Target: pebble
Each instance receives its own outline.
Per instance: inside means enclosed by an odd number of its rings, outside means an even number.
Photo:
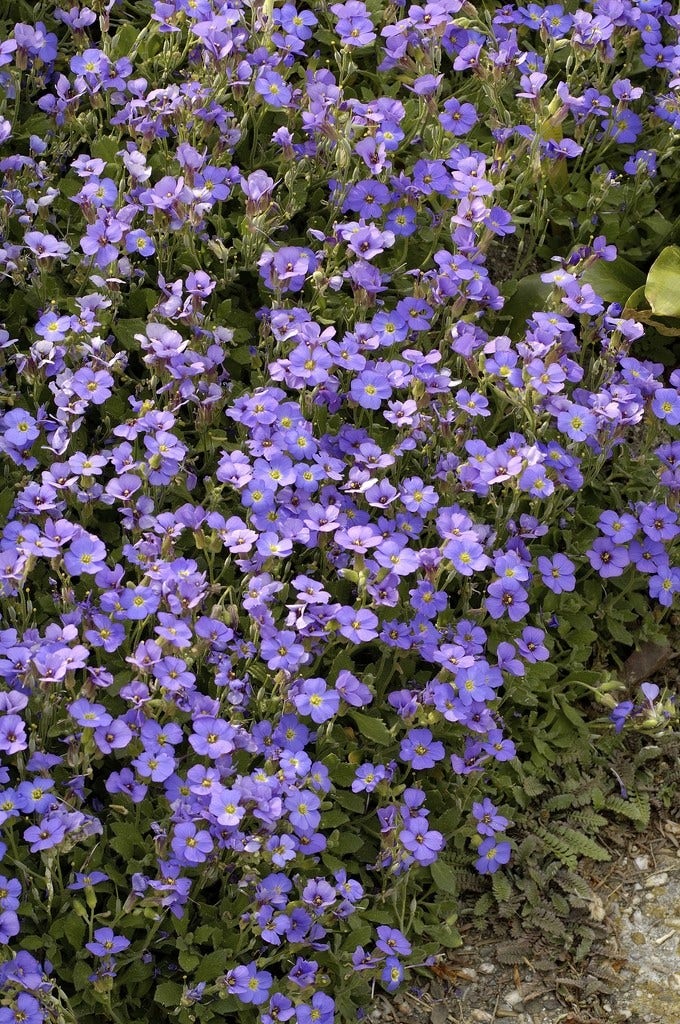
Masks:
[[[669,876],[667,872],[661,872],[651,876],[645,881],[645,888],[655,888],[667,885]]]
[[[493,1022],[494,1018],[492,1014],[486,1011],[480,1009],[476,1009],[471,1011],[469,1015],[471,1020],[475,1021],[478,1024],[489,1024],[489,1022]]]
[[[510,991],[503,996],[504,1001],[509,1007],[513,1007],[517,1006],[523,1002],[523,998],[520,992],[516,989]]]
[[[472,968],[458,968],[456,971],[458,978],[465,981],[473,982],[477,980],[478,974],[476,970]]]
[[[643,932],[636,931],[631,933],[631,939],[634,944],[638,946],[646,944],[646,938]]]
[[[489,975],[495,973],[496,969],[496,965],[490,962],[483,962],[478,965],[478,969],[481,974]]]
[[[635,857],[634,862],[636,866],[640,871],[644,871],[648,870],[649,866],[649,857],[645,855],[641,856]]]

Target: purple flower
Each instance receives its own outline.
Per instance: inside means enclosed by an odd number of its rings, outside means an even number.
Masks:
[[[79,537],[72,541],[69,548],[64,554],[64,565],[69,575],[74,576],[83,574],[95,575],[105,567],[105,561],[107,552],[104,543],[92,535],[83,532]]]
[[[609,578],[622,575],[630,560],[629,552],[623,547],[615,545],[608,537],[596,539],[590,548],[585,553],[589,558],[592,567],[596,569],[602,578]]]
[[[505,614],[514,622],[521,621],[529,612],[529,605],[527,601],[527,591],[514,579],[503,578],[495,580],[488,586],[487,591],[488,596],[485,601],[487,610],[494,620],[500,618]]]
[[[308,790],[304,790],[286,798],[284,803],[292,826],[298,831],[303,833],[310,833],[318,828],[321,818],[319,811],[321,801],[315,794]]]
[[[615,544],[626,544],[635,537],[639,529],[639,525],[636,519],[632,515],[625,513],[620,515],[610,510],[602,513],[598,521],[597,525],[601,532],[610,538]]]
[[[274,636],[262,639],[260,652],[262,658],[267,664],[268,668],[272,670],[283,669],[290,671],[294,670],[303,662],[305,653],[304,648],[300,643],[296,643],[297,634],[291,630],[282,630]]]
[[[118,613],[120,617],[135,621],[141,621],[158,609],[160,602],[159,598],[150,587],[140,585],[132,588],[126,588],[120,596],[119,603],[122,610]]]
[[[20,992],[13,1001],[13,1007],[0,1007],[0,1024],[41,1024],[46,1019],[39,1000],[26,992]]]
[[[109,880],[109,876],[103,872],[96,870],[88,873],[76,872],[74,881],[67,886],[68,890],[76,891],[91,887],[102,882]]]
[[[649,577],[649,593],[651,597],[656,599],[663,607],[672,607],[674,603],[674,597],[680,590],[680,569],[666,566],[659,570],[659,572]]]
[[[509,843],[505,842],[497,842],[495,838],[490,836],[482,841],[477,851],[479,856],[475,863],[476,869],[482,874],[495,872],[500,866],[508,863],[511,855],[511,847]]]
[[[0,750],[10,755],[23,750],[27,747],[25,726],[23,720],[17,714],[8,714],[0,716]]]
[[[666,388],[658,388],[655,393],[652,402],[652,409],[654,413],[659,419],[664,420],[670,425],[673,426],[680,424],[680,395],[676,389]]]
[[[30,852],[36,852],[50,849],[60,843],[66,834],[66,823],[57,815],[51,815],[41,820],[38,825],[32,826],[26,829],[23,834],[24,840],[30,844]]]
[[[388,956],[385,961],[381,976],[381,980],[385,986],[386,990],[391,993],[396,991],[404,977],[404,970],[403,966],[397,958],[392,956]]]
[[[124,937],[115,935],[112,929],[107,927],[96,929],[94,935],[94,941],[85,944],[85,948],[94,955],[100,957],[109,957],[114,955],[129,947],[130,941]]]
[[[392,394],[392,387],[381,374],[370,370],[365,370],[357,377],[352,380],[350,388],[350,397],[364,408],[374,410],[379,409],[382,402],[390,398]]]
[[[136,229],[129,232],[126,236],[125,241],[126,251],[131,254],[136,253],[145,257],[153,255],[156,250],[154,242],[144,230],[140,229]]]
[[[199,830],[193,822],[186,822],[175,825],[171,846],[176,858],[191,866],[204,862],[212,851],[213,847],[213,839],[206,830]]]
[[[330,9],[337,19],[336,30],[342,45],[354,47],[364,47],[373,42],[376,38],[374,27],[364,3],[359,0],[348,0],[344,3],[338,3],[331,5]],[[299,1019],[299,1024],[307,1023]]]
[[[20,933],[20,925],[18,915],[12,910],[4,910],[0,909],[0,945],[4,945],[8,944],[10,939]]]
[[[468,133],[478,121],[477,111],[471,103],[461,102],[454,98],[450,98],[444,104],[444,113],[440,114],[439,120],[446,131],[456,136],[462,136]]]
[[[484,798],[483,802],[474,802],[472,808],[472,813],[477,823],[476,827],[479,834],[486,836],[493,836],[498,832],[502,832],[509,826],[509,820],[503,816],[498,814],[497,810],[489,798]]]
[[[378,634],[378,617],[368,609],[363,608],[356,610],[346,607],[339,610],[336,617],[341,635],[355,643],[367,642],[375,638]]]
[[[454,538],[447,543],[443,551],[444,556],[450,560],[456,570],[462,575],[470,577],[476,572],[481,571],[490,564],[490,559],[484,552],[482,545],[469,535],[466,537]]]
[[[407,956],[411,954],[412,950],[411,944],[400,930],[384,925],[380,925],[377,929],[378,938],[376,941],[376,948],[390,956],[400,955],[401,956]]]
[[[60,242],[55,236],[37,231],[29,231],[24,236],[24,242],[39,259],[62,257],[66,257],[71,250],[70,246],[64,242]]]
[[[542,465],[533,465],[524,470],[520,477],[518,482],[520,489],[527,491],[532,495],[538,497],[545,498],[551,495],[554,491],[554,484],[547,476],[545,467]]]
[[[677,520],[677,514],[669,509],[666,505],[652,503],[643,506],[639,514],[640,525],[647,537],[654,541],[665,542],[671,542],[680,532],[680,527]]]
[[[318,264],[315,255],[310,249],[290,246],[285,246],[274,252],[270,250],[265,251],[258,261],[261,275],[267,287],[273,289],[277,288],[283,291],[300,291],[304,286],[306,278],[314,272]]]
[[[427,818],[420,816],[411,819],[403,830],[399,834],[399,840],[404,847],[420,865],[427,865],[432,863],[437,859],[437,855],[444,847],[444,837],[439,831],[429,829]]]
[[[575,567],[569,558],[561,554],[557,554],[551,558],[544,556],[538,556],[537,565],[544,584],[556,594],[573,591],[575,587]]]
[[[420,728],[411,730],[401,743],[400,754],[401,759],[409,763],[414,770],[420,770],[433,767],[437,761],[443,760],[445,753],[443,743],[433,740],[432,734],[429,729]]]
[[[23,409],[15,408],[6,413],[2,419],[2,426],[5,442],[20,450],[29,447],[40,434],[35,419]]]
[[[255,81],[255,89],[258,94],[264,98],[268,106],[275,108],[280,108],[286,106],[290,103],[292,96],[292,91],[279,74],[270,69],[266,69],[258,75]]]
[[[382,781],[388,776],[385,767],[382,765],[375,766],[369,763],[364,763],[356,771],[354,779],[351,786],[353,792],[373,792],[378,785]]]
[[[558,429],[569,436],[572,440],[581,441],[594,434],[597,429],[597,420],[595,416],[588,408],[572,403],[567,403],[568,408],[558,414],[557,419]]]
[[[335,689],[329,688],[322,678],[306,679],[302,685],[301,692],[294,697],[294,703],[297,710],[300,714],[309,715],[315,723],[320,724],[329,720],[337,714],[340,704],[340,696]]]
[[[611,713],[610,719],[614,725],[616,734],[621,732],[627,719],[634,710],[635,706],[633,701],[626,701],[618,704]]]
[[[297,1024],[333,1024],[336,1018],[335,1013],[335,1005],[334,1000],[323,992],[317,992],[313,996],[310,1004],[302,1004],[298,1005],[296,1018]]]

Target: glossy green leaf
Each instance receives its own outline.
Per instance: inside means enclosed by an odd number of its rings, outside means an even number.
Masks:
[[[666,248],[661,252],[649,271],[645,288],[645,296],[654,314],[661,316],[680,316],[680,247],[673,245]]]
[[[614,302],[626,304],[630,296],[640,287],[644,285],[645,279],[645,274],[633,264],[621,257],[611,262],[599,261],[583,273],[582,280],[590,284],[598,295],[607,302]]]

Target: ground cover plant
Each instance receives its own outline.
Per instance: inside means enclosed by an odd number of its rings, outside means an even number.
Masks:
[[[375,990],[390,991],[457,942],[458,871],[472,867],[503,900],[503,870],[523,844],[513,819],[563,766],[614,744],[625,725],[654,736],[674,721],[674,695],[649,683],[625,693],[618,669],[636,642],[663,639],[674,620],[680,475],[680,372],[673,366],[680,311],[679,213],[680,18],[660,0],[521,5],[440,0],[426,4],[173,0],[59,6],[21,1],[0,5],[1,318],[0,751],[0,1024],[239,1020],[328,1024],[362,1017]],[[602,785],[580,800],[567,770],[563,806],[590,806],[582,827],[543,832],[547,851],[562,864],[607,855],[591,833],[604,810],[644,818],[634,791]]]

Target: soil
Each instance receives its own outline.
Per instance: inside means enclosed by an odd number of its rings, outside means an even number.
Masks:
[[[587,876],[595,894],[589,916],[602,928],[602,943],[579,966],[561,954],[557,944],[550,957],[539,947],[533,954],[530,942],[517,944],[517,964],[506,964],[508,936],[496,928],[493,938],[485,939],[472,926],[463,946],[391,1000],[381,996],[368,1015],[369,1020],[386,1024],[625,1024],[680,1024],[680,822],[662,818],[644,835],[627,836],[618,856],[606,865],[593,864]]]
[[[607,827],[604,839],[612,857],[608,863],[581,860],[578,871],[592,892],[588,923],[600,936],[588,955],[577,963],[558,939],[546,946],[545,936],[525,935],[513,919],[493,921],[493,935],[485,937],[478,923],[465,924],[471,917],[463,897],[460,914],[463,946],[441,958],[436,966],[422,970],[409,986],[401,989],[392,997],[378,996],[364,1019],[375,1024],[680,1024],[680,733],[674,731],[652,778],[652,820],[645,832],[635,832],[624,823]],[[664,689],[680,694],[680,651],[674,647],[645,643],[623,664],[622,673],[631,695],[642,680],[655,679]],[[564,920],[564,935],[569,935],[570,923]]]

